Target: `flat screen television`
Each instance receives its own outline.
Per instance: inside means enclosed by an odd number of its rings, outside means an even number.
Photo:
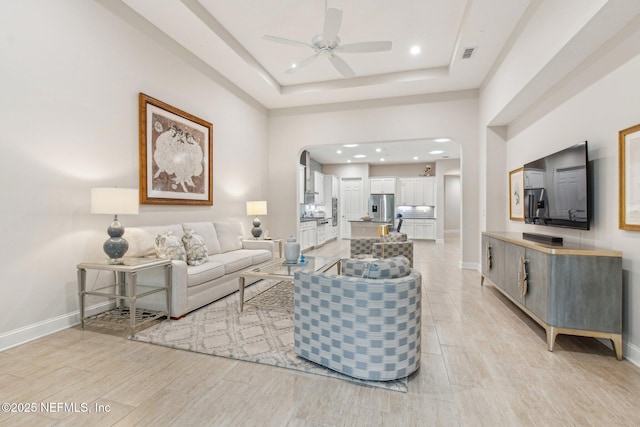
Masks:
[[[591,221],[590,194],[591,187],[588,169],[588,146],[586,141],[580,143],[524,165],[524,199],[525,223],[557,227],[562,227],[589,230]]]

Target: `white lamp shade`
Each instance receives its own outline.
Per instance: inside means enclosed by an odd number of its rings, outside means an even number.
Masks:
[[[246,201],[246,214],[250,216],[262,216],[267,215],[267,201]]]
[[[138,214],[139,210],[139,189],[113,188],[93,188],[91,191],[91,213],[96,214],[111,214],[115,215],[126,214]]]

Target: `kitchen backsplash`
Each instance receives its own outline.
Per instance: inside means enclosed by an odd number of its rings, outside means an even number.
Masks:
[[[325,211],[324,206],[318,206],[311,204],[299,204],[299,218],[320,217],[325,217],[327,216]],[[330,217],[330,212],[329,215]]]
[[[432,206],[400,206],[396,208],[396,214],[402,214],[403,218],[408,219],[417,219],[432,218],[436,218],[436,208]]]

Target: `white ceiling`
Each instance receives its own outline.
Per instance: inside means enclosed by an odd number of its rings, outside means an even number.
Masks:
[[[359,144],[355,147],[349,147],[341,145],[325,145],[308,148],[312,158],[322,164],[367,163],[374,165],[418,163],[430,163],[440,159],[460,159],[460,149],[458,143],[451,141],[441,141],[432,139],[382,142]],[[366,157],[353,157],[362,155]]]
[[[493,66],[531,0],[341,0],[266,0],[121,0],[128,6],[268,109],[274,109],[445,92],[479,88]],[[387,52],[338,54],[356,73],[356,77],[344,78],[325,57],[319,57],[310,64],[291,73],[284,73],[294,63],[314,54],[310,47],[287,45],[262,39],[265,34],[308,43],[322,31],[326,5],[343,11],[342,24],[338,33],[342,44],[371,41],[392,41],[392,50]],[[404,163],[406,158],[413,159],[415,146],[422,144],[421,155],[425,157],[427,141],[413,141],[401,146],[394,140],[393,150],[385,146],[387,163]],[[329,157],[338,147],[328,147],[316,153],[328,163],[342,163],[341,157]],[[455,143],[445,148],[449,158],[459,158],[459,146]],[[471,58],[462,60],[462,52],[468,48],[475,48]],[[409,51],[414,44],[420,46],[421,54],[411,55]],[[367,159],[377,158],[374,150]]]

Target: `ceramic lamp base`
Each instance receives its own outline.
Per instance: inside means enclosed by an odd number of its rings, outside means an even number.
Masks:
[[[123,257],[127,251],[129,246],[127,241],[121,237],[124,233],[124,228],[118,220],[116,215],[113,222],[107,230],[110,237],[103,245],[103,249],[109,258],[109,262],[113,264],[119,263],[119,259]]]
[[[253,227],[251,231],[251,232],[254,238],[258,239],[262,234],[262,230],[260,227],[261,223],[258,217],[256,217],[253,221]]]

